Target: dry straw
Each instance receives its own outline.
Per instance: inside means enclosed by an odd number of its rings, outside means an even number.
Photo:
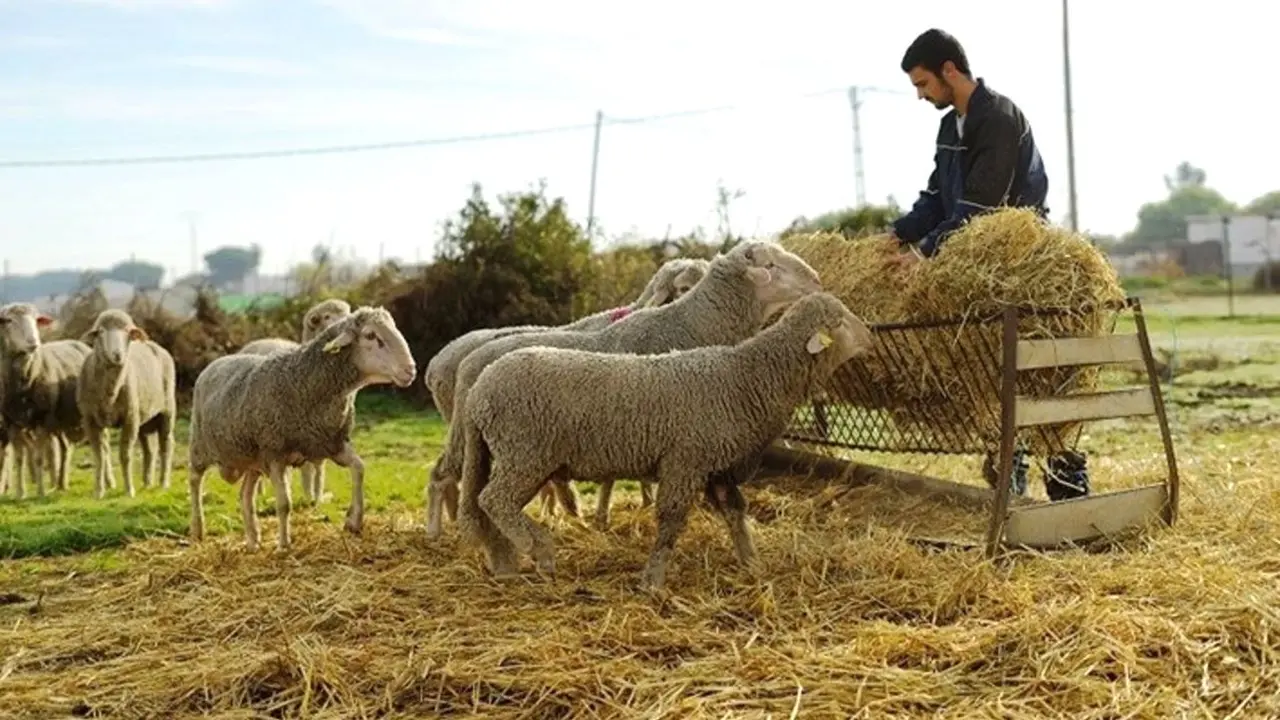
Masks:
[[[978,534],[984,517],[888,491],[797,479],[782,487],[752,487],[750,496],[762,566],[756,578],[737,568],[721,522],[696,510],[674,556],[668,594],[650,597],[633,589],[654,535],[652,512],[620,503],[609,534],[567,524],[556,525],[559,579],[492,582],[470,551],[460,553],[451,532],[440,545],[425,544],[411,518],[370,517],[364,538],[353,539],[331,524],[300,521],[293,551],[247,553],[234,534],[185,548],[170,540],[150,541],[125,551],[113,568],[82,572],[89,563],[76,559],[0,565],[0,583],[23,599],[0,607],[0,717],[243,718],[505,717],[510,718],[850,718],[1158,718],[1275,716],[1280,710],[1273,524],[1278,516],[1275,492],[1262,480],[1237,483],[1232,504],[1210,513],[1193,494],[1178,530],[1129,541],[1113,553],[1024,558],[1008,570],[986,563],[978,552],[937,552],[906,541],[906,532]],[[1158,458],[1144,450],[1122,469],[1099,466],[1099,481],[1120,485],[1158,470]],[[1213,464],[1214,438],[1188,449]]]
[[[904,267],[892,261],[899,251],[895,243],[884,235],[851,239],[835,233],[797,234],[784,239],[783,245],[807,260],[820,273],[824,285],[863,318],[872,323],[926,323],[953,320],[959,325],[912,330],[910,342],[897,342],[887,348],[888,336],[880,333],[877,350],[859,362],[860,377],[870,378],[887,392],[878,404],[900,417],[932,417],[952,425],[961,422],[975,426],[992,447],[999,436],[998,386],[1001,336],[999,325],[977,322],[996,315],[1007,305],[1057,313],[1025,317],[1020,326],[1020,338],[1093,337],[1109,332],[1125,294],[1107,257],[1082,235],[1044,222],[1030,210],[1009,208],[977,216],[949,238],[935,257]],[[1055,368],[1022,373],[1018,392],[1043,396],[1096,389],[1098,375],[1094,368],[1064,370]],[[849,391],[850,373],[839,373],[827,389],[828,399],[868,403],[866,394]],[[1044,451],[1046,443],[1062,446],[1074,426],[1063,426],[1029,439],[1034,449]]]

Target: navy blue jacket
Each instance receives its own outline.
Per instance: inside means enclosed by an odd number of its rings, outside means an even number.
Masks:
[[[942,118],[937,136],[934,169],[929,178],[927,186],[908,213],[899,218],[893,225],[894,233],[904,245],[918,242],[921,254],[932,257],[949,234],[959,228],[971,215],[1001,206],[1030,207],[1047,217],[1046,199],[1048,180],[1028,121],[1011,100],[991,90],[980,77],[970,99],[962,136],[956,125],[957,112],[954,108]]]

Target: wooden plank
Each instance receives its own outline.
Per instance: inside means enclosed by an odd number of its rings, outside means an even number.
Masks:
[[[1017,370],[1097,364],[1115,364],[1142,363],[1144,358],[1137,334],[1118,334],[1113,336],[1022,340],[1017,343]]]
[[[985,509],[991,505],[994,493],[987,487],[960,483],[939,478],[867,464],[857,463],[774,444],[766,450],[756,478],[811,475],[826,480],[837,480],[850,486],[882,485],[895,488],[903,492],[936,500],[942,500],[973,509]],[[1018,506],[1041,503],[1033,498],[1012,496],[1009,504]]]
[[[1038,549],[1049,549],[1069,543],[1077,543],[1113,535],[1127,529],[1141,527],[1151,522],[1160,520],[1166,504],[1167,492],[1164,484],[1155,484],[1134,489],[1039,505],[1012,508],[1005,523],[1005,542],[1008,546]]]
[[[1155,406],[1151,389],[1144,387],[1117,391],[1044,398],[1023,396],[1017,397],[1015,425],[1019,428],[1079,421],[1119,418],[1154,414]]]

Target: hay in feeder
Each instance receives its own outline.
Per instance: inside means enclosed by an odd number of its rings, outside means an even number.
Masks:
[[[875,351],[836,375],[825,391],[828,399],[890,411],[899,426],[910,425],[939,437],[955,436],[957,424],[970,428],[992,449],[999,439],[1000,324],[978,322],[997,315],[1008,305],[1058,313],[1027,316],[1021,321],[1019,334],[1022,339],[1098,336],[1108,333],[1124,292],[1108,259],[1082,235],[1043,222],[1030,210],[1008,208],[975,217],[946,241],[936,256],[904,268],[891,262],[897,251],[886,234],[851,240],[833,232],[788,236],[781,244],[805,259],[820,273],[824,285],[870,324],[955,322],[949,325],[878,331]],[[1045,396],[1096,390],[1096,367],[1032,370],[1020,374],[1018,393]],[[1026,440],[1037,454],[1065,447],[1075,425],[1065,425],[1034,432]]]

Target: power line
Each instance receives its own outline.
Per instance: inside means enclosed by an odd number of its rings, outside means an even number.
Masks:
[[[0,169],[16,169],[108,166],[252,160],[273,158],[341,154],[457,144],[578,132],[595,129],[595,122],[541,128],[458,136],[375,143],[234,152],[71,159],[67,160],[0,160]],[[627,118],[604,118],[603,124],[611,125],[645,124],[743,109],[743,104],[724,105]],[[800,98],[805,99],[846,92],[847,86],[802,94]],[[861,89],[892,94],[906,94],[892,90],[862,86]]]

